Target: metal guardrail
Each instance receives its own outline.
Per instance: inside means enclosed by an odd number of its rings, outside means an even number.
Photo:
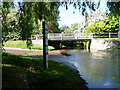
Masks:
[[[59,33],[51,33],[49,34],[48,35],[48,39],[51,40],[64,40],[77,39],[86,39],[99,38],[118,38],[118,33],[79,33],[75,34],[71,33],[67,34]],[[32,39],[37,40],[42,39],[42,35],[36,35],[32,36],[35,37]]]

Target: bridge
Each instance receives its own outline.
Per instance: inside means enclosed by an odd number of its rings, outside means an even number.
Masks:
[[[91,40],[94,38],[117,38],[118,37],[118,33],[103,33],[102,35],[102,32],[100,36],[100,33],[73,33],[75,34],[71,33],[67,34],[61,33],[51,33],[49,34],[48,35],[48,44],[54,46],[59,46],[60,43],[65,42],[71,42],[71,44],[76,41],[87,42],[86,45],[87,48],[90,49]],[[38,40],[39,39],[36,35],[36,40]],[[42,35],[39,35],[40,38],[42,38]]]
[[[93,34],[91,33],[86,33],[82,34],[84,33],[72,34],[73,33],[68,34],[56,33],[50,33],[52,34],[48,34],[48,41],[49,45],[55,46],[55,47],[59,46],[60,42],[62,44],[64,42],[71,42],[71,47],[73,44],[73,42],[78,41],[83,41],[81,42],[85,41],[88,42],[86,46],[87,46],[88,49],[90,49],[91,39],[93,38]]]
[[[93,38],[93,34],[91,33],[79,33],[75,34],[71,33],[69,34],[55,33],[52,33],[48,34],[48,40],[59,40],[64,41],[75,40],[73,41],[79,40],[88,39],[92,39]]]

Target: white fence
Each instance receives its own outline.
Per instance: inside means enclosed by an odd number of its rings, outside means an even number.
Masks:
[[[70,34],[56,33],[51,33],[49,34],[48,35],[48,39],[51,40],[64,40],[77,39],[86,39],[99,38],[118,38],[118,33],[80,33],[76,34],[70,33]],[[42,39],[42,35],[34,35],[33,38],[34,36],[33,40],[37,40]]]

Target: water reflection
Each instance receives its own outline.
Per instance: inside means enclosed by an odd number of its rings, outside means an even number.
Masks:
[[[118,86],[118,54],[120,53],[116,52],[108,52],[104,51],[92,52],[88,52],[85,50],[69,50],[68,53],[72,56],[69,56],[69,58],[72,62],[73,64],[77,66],[77,67],[80,72],[80,73],[83,77],[88,83],[88,87],[91,88],[117,88]]]

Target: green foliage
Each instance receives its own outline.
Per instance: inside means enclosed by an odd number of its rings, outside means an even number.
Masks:
[[[119,16],[116,17],[112,16],[112,17],[108,19],[104,19],[104,22],[93,24],[90,25],[85,32],[89,33],[92,32],[100,32],[98,33],[107,32],[118,32],[119,26]]]
[[[59,28],[61,33],[65,33],[69,32],[69,27],[65,25],[61,25],[63,26]]]
[[[81,14],[84,15],[87,13],[87,8],[86,8],[87,6],[90,10],[94,11],[98,8],[94,6],[96,6],[96,3],[95,2],[87,1],[82,0],[81,2],[67,1],[69,2],[61,2],[61,5],[65,7],[67,9],[69,9],[69,5],[73,5],[74,9],[79,9],[77,10],[81,11]],[[75,10],[72,12],[75,13]]]
[[[9,7],[13,4],[12,3],[4,2],[6,3],[1,3],[2,11],[2,18],[3,16],[2,21],[2,41],[6,41],[10,39],[6,37],[8,35],[8,31],[9,33],[10,31],[8,27],[7,16],[8,15],[10,10],[9,11]]]
[[[72,32],[70,28],[66,28],[62,33],[71,33]]]
[[[11,6],[13,6],[12,10],[15,11],[14,6],[15,3],[3,2],[2,5],[2,13],[3,11],[2,15],[3,17],[2,26],[3,24],[2,29],[2,34],[3,32],[2,37],[3,41],[7,41],[12,38],[13,38],[11,34],[11,33],[15,32],[16,34],[19,30],[19,32],[18,36],[20,36],[20,39],[23,40],[27,40],[27,44],[29,48],[30,48],[32,44],[31,43],[31,36],[32,34],[36,34],[36,33],[38,34],[41,29],[38,24],[39,19],[40,21],[40,22],[44,20],[48,21],[52,21],[57,22],[58,17],[59,13],[58,7],[59,9],[59,3],[57,2],[52,2],[48,3],[44,2],[21,2],[21,3],[19,2],[17,6],[18,8],[16,9],[18,9],[14,15],[14,16],[16,20],[10,19],[12,17],[13,19],[13,16],[12,16],[9,18],[7,18],[10,10],[11,8]],[[9,37],[6,36],[11,36]],[[42,27],[42,24],[41,25]]]
[[[27,49],[26,41],[8,41],[4,43],[4,46],[7,47],[13,47],[20,48]],[[42,50],[43,49],[43,45],[41,45],[33,44],[31,47],[31,49],[37,49]],[[50,46],[48,46],[49,51],[50,50],[54,49],[54,47]]]
[[[115,17],[114,16],[109,19],[105,19],[104,22],[105,22],[107,27],[105,31],[108,32],[118,32],[119,26],[119,16]]]
[[[78,30],[78,23],[75,23],[71,25],[71,31],[74,32],[76,30]]]
[[[93,38],[96,40],[102,40],[113,41],[118,41],[118,38]]]
[[[120,2],[107,2],[107,7],[109,8],[110,14],[111,15],[115,16],[120,15],[120,9],[119,11],[120,6]]]
[[[86,31],[84,32],[88,33],[95,32],[93,33],[97,32],[100,33],[104,32],[106,28],[106,24],[104,23],[98,23],[96,24],[92,24],[89,26],[88,27]]]
[[[113,49],[120,49],[120,45],[117,45],[112,48]]]
[[[120,49],[120,45],[117,45],[112,48],[107,48],[107,50],[111,50]]]
[[[48,24],[48,33],[56,33],[60,32],[58,28],[58,23],[57,22],[49,21]]]
[[[85,80],[84,82],[82,78],[76,76],[76,71],[62,64],[56,63],[58,62],[50,61],[49,59],[49,68],[46,72],[43,68],[43,60],[39,58],[34,58],[21,56],[17,55],[13,55],[5,53],[3,53],[2,75],[3,86],[2,87],[3,89],[8,88],[26,88],[28,87],[33,89],[44,88],[73,88],[73,89],[78,85],[80,86],[85,85]]]
[[[42,31],[43,30],[39,27],[38,22],[40,19],[40,22],[44,20],[48,21],[52,21],[52,25],[54,26],[55,30],[54,32],[58,32],[58,28],[57,21],[59,18],[59,11],[58,9],[60,5],[65,6],[67,10],[69,8],[68,5],[68,4],[72,4],[75,9],[77,9],[77,8],[81,11],[82,9],[82,15],[86,15],[84,14],[87,13],[86,7],[88,7],[92,10],[95,11],[96,7],[95,8],[96,4],[95,3],[90,1],[88,2],[84,1],[86,2],[18,2],[18,4],[16,8],[18,9],[16,14],[17,18],[17,22],[16,20],[12,20],[11,19],[9,23],[7,19],[7,14],[8,16],[9,12],[11,9],[14,10],[16,5],[12,2],[2,2],[2,18],[3,16],[2,25],[2,41],[7,41],[14,37],[8,37],[6,36],[11,35],[11,32],[17,33],[15,34],[21,37],[18,37],[22,40],[27,40],[27,43],[28,47],[31,47],[31,35],[34,34],[38,33]],[[108,4],[108,7],[110,7],[110,10],[117,11],[113,9],[116,5],[118,6],[119,6],[118,2],[117,5],[116,2],[114,6],[114,4]],[[50,32],[52,30],[51,28]],[[16,32],[20,31],[19,32],[19,33]],[[74,10],[73,12],[75,12]],[[14,36],[13,34],[12,36]]]
[[[69,27],[65,25],[64,25],[59,29],[63,32],[61,33],[71,33],[75,31],[76,30],[78,30],[78,23],[75,23],[70,26],[72,27]]]

